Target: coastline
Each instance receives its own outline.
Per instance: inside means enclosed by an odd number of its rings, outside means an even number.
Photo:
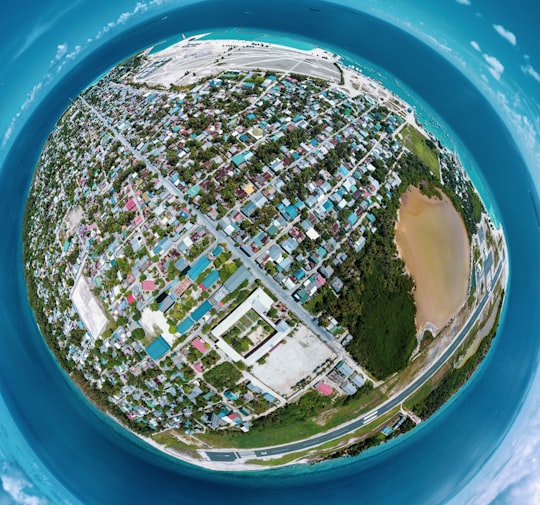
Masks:
[[[248,467],[245,463],[238,462],[238,467],[231,468],[231,463],[222,463],[206,460],[199,460],[181,452],[181,451],[169,448],[162,445],[149,438],[139,434],[127,428],[131,433],[135,435],[140,439],[163,452],[183,461],[188,460],[188,463],[213,470],[235,471],[236,470],[261,470],[265,468],[253,465]],[[127,427],[111,414],[107,413],[107,415],[116,421],[122,427],[126,428]],[[289,464],[298,464],[296,462]],[[100,410],[99,407],[95,406]]]

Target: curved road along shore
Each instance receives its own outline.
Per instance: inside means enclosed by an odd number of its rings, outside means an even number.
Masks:
[[[268,457],[282,455],[310,448],[341,437],[358,429],[370,423],[402,403],[407,398],[423,385],[450,357],[463,341],[485,307],[493,288],[499,279],[505,260],[505,252],[503,248],[501,260],[491,282],[490,286],[480,303],[471,315],[454,340],[436,361],[421,375],[407,387],[395,396],[368,413],[348,423],[326,432],[301,441],[267,448],[250,449],[199,451],[202,456],[211,461],[223,463]],[[254,263],[253,258],[242,256],[241,259],[250,266],[252,271],[274,295],[288,302],[290,307],[295,307],[294,313],[305,325],[317,335],[321,336],[333,348],[333,337],[326,331],[314,323],[310,316],[304,308],[295,305],[290,294],[276,291],[276,286],[270,282],[267,275],[263,275]],[[100,112],[81,97],[81,102],[97,116],[113,133],[115,138],[121,142],[136,158],[145,162],[147,167],[153,172],[168,190],[179,198],[181,202],[185,202],[182,192],[160,173],[159,169],[131,145]],[[220,240],[224,240],[238,256],[230,238],[218,230],[209,218],[195,209],[200,221],[212,231]]]
[[[201,455],[215,462],[232,462],[240,460],[263,458],[271,456],[283,455],[294,452],[311,448],[341,437],[358,429],[370,423],[399,405],[417,390],[424,385],[453,354],[461,344],[484,309],[501,274],[502,268],[506,260],[503,248],[501,260],[489,287],[481,301],[471,315],[454,340],[434,363],[421,375],[398,394],[381,405],[376,409],[346,424],[325,433],[297,442],[272,447],[253,449],[200,451]]]

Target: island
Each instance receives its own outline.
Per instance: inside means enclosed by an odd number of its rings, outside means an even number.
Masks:
[[[215,40],[209,34],[186,38],[162,50],[149,49],[124,61],[73,100],[50,135],[37,166],[24,215],[23,250],[28,297],[43,336],[61,366],[95,406],[154,447],[194,464],[221,470],[256,469],[353,455],[405,432],[430,416],[465,383],[487,352],[496,331],[508,275],[506,247],[502,228],[494,223],[456,155],[418,124],[413,107],[333,53],[320,49],[303,50],[253,41]]]

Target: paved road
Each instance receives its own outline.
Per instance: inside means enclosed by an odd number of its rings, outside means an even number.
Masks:
[[[198,215],[198,220],[216,236],[220,242],[225,242],[234,256],[239,257],[250,269],[255,277],[278,299],[284,302],[290,311],[294,313],[296,317],[316,335],[323,337],[327,344],[341,357],[343,353],[339,351],[342,346],[338,346],[333,337],[326,329],[322,328],[313,320],[312,315],[296,302],[290,294],[280,288],[270,276],[261,270],[253,258],[246,255],[241,256],[237,253],[238,245],[227,235],[222,231],[217,229],[213,221],[203,213],[185,201],[183,193],[167,178],[163,176],[157,167],[131,145],[123,135],[94,107],[81,97],[82,102],[102,121],[105,126],[113,132],[115,138],[138,159],[145,162],[148,168],[152,171],[167,190],[178,198],[184,204],[188,205]]]
[[[490,297],[492,291],[501,274],[504,260],[504,255],[493,278],[490,287],[477,307],[452,343],[436,361],[425,372],[398,394],[374,410],[345,425],[326,433],[298,442],[278,446],[252,450],[222,451],[205,451],[206,456],[213,461],[234,461],[238,459],[242,459],[280,455],[310,448],[341,437],[358,429],[385,414],[400,404],[424,384],[453,354],[461,344],[473,326],[484,309]]]
[[[133,147],[130,143],[113,125],[109,120],[85,99],[81,98],[82,102],[91,110],[114,135],[115,140],[119,141],[134,157],[146,163],[147,168],[149,168],[169,192],[177,197],[181,202],[189,207],[198,217],[198,221],[208,228],[213,235],[217,237],[219,242],[225,242],[234,257],[240,258],[245,265],[250,269],[252,274],[274,295],[276,299],[281,300],[303,325],[316,335],[342,360],[349,358],[348,354],[342,346],[336,341],[331,333],[317,324],[313,317],[305,308],[295,301],[292,295],[278,285],[274,279],[259,267],[254,258],[238,252],[238,245],[226,234],[222,230],[218,230],[214,222],[207,216],[195,207],[185,201],[183,192],[176,187],[168,178],[163,176],[157,166]],[[358,370],[363,376],[371,379],[374,383],[379,384],[363,368],[357,365]]]
[[[488,300],[492,290],[499,278],[504,260],[504,255],[489,287],[482,300],[452,343],[432,366],[402,391],[376,409],[347,424],[328,432],[302,441],[279,446],[253,450],[221,451],[205,451],[206,456],[213,461],[230,462],[240,459],[286,454],[316,446],[335,439],[354,431],[378,418],[402,403],[407,398],[424,384],[452,355],[463,341],[483,310]],[[302,323],[317,335],[322,336],[329,346],[341,357],[344,351],[339,349],[331,334],[314,322],[310,314],[293,299],[291,295],[278,287],[273,279],[261,270],[252,257],[242,256],[242,261],[249,267],[257,279],[279,299],[283,301]],[[121,142],[135,157],[145,162],[171,194],[177,195],[181,202],[186,203],[182,192],[167,178],[162,175],[158,168],[132,146],[111,124],[100,112],[82,98],[84,104],[114,133],[115,138]],[[216,228],[212,220],[194,207],[200,221],[221,241],[226,242],[232,252],[237,256],[237,246],[231,238]]]
[[[231,462],[237,459],[239,459],[239,456],[237,452],[208,452],[206,453],[212,461],[221,462]]]

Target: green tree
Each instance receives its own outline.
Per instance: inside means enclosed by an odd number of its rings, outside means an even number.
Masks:
[[[242,374],[231,362],[224,362],[205,372],[204,379],[211,385],[219,391],[221,391],[234,388],[235,384],[242,378]]]
[[[172,166],[176,166],[179,161],[179,157],[178,153],[172,150],[167,150],[166,153],[167,162]]]

